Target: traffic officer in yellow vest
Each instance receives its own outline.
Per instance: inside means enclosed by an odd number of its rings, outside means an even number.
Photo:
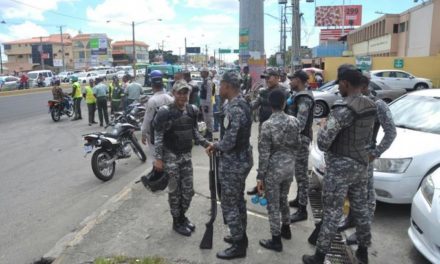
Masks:
[[[95,119],[96,103],[96,99],[93,93],[93,91],[92,89],[94,85],[94,80],[92,79],[89,80],[89,85],[86,86],[83,92],[83,97],[85,98],[88,110],[88,118],[89,124],[87,125],[91,126],[92,124],[96,124]]]
[[[81,104],[82,96],[81,87],[78,81],[78,77],[74,76],[72,78],[71,76],[72,82],[72,92],[71,94],[73,98],[74,103],[73,107],[75,115],[73,119],[71,120],[73,121],[77,120],[82,119],[81,114]]]
[[[120,111],[122,107],[121,102],[122,97],[125,95],[124,90],[121,86],[121,85],[117,76],[114,76],[111,83],[109,85],[109,99],[111,102],[111,114],[114,114],[114,112]]]

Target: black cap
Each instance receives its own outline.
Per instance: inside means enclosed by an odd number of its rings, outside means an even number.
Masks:
[[[295,71],[292,75],[288,75],[289,80],[290,79],[297,78],[301,80],[302,82],[306,82],[309,78],[309,76],[305,71],[301,70],[299,70]]]
[[[338,74],[337,79],[334,83],[338,84],[340,80],[345,80],[347,81],[353,85],[359,85],[360,77],[361,79],[362,75],[361,71],[351,64],[342,64],[338,69]]]
[[[279,71],[273,69],[269,69],[265,71],[261,76],[261,78],[265,78],[271,76],[280,76]]]
[[[229,72],[224,73],[222,77],[221,81],[228,83],[235,87],[240,87],[240,78],[238,74],[236,72],[232,71],[227,71]]]

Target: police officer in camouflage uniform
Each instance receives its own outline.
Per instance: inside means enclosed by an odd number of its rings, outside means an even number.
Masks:
[[[344,99],[335,103],[330,113],[327,121],[322,123],[318,136],[318,147],[324,152],[327,166],[323,184],[323,216],[322,225],[318,237],[315,255],[303,255],[303,262],[307,264],[324,263],[325,254],[329,251],[333,237],[337,231],[338,223],[342,216],[344,198],[348,195],[356,225],[356,233],[359,247],[356,252],[356,256],[361,263],[368,263],[368,256],[367,245],[371,243],[370,222],[367,202],[368,194],[367,186],[368,180],[367,171],[369,159],[368,147],[371,143],[373,128],[376,117],[376,106],[374,102],[361,94],[360,81],[362,74],[353,65],[343,64],[338,69],[338,81],[340,94]]]
[[[259,244],[265,248],[279,252],[282,251],[282,246],[281,237],[287,239],[291,239],[289,208],[287,198],[293,177],[293,172],[296,166],[295,159],[297,148],[301,146],[300,139],[300,123],[296,118],[283,112],[286,103],[285,94],[281,91],[277,90],[272,92],[269,97],[269,101],[271,105],[273,113],[270,117],[262,126],[258,147],[259,153],[259,165],[257,179],[257,187],[260,195],[264,192],[268,202],[267,207],[269,215],[270,230],[272,235],[272,239],[260,240]]]
[[[221,204],[224,218],[229,228],[231,235],[224,238],[224,241],[232,244],[232,246],[223,251],[217,253],[218,258],[225,259],[242,258],[246,256],[246,251],[248,244],[248,239],[246,234],[247,218],[246,202],[244,196],[245,181],[253,165],[252,148],[250,144],[251,126],[252,125],[251,112],[247,102],[240,94],[240,80],[238,74],[232,72],[228,72],[224,74],[220,83],[220,95],[223,99],[227,99],[228,103],[224,107],[224,116],[223,126],[225,129],[224,136],[220,141],[210,145],[207,149],[208,154],[214,151],[220,151],[219,174],[219,180],[221,188],[222,197]]]
[[[308,216],[306,207],[307,207],[309,183],[308,172],[308,168],[309,146],[313,136],[312,125],[313,125],[314,105],[314,98],[312,92],[306,90],[306,86],[308,78],[307,73],[301,70],[297,70],[289,79],[291,80],[290,85],[295,94],[292,98],[293,103],[289,108],[288,112],[299,119],[301,141],[296,158],[295,169],[295,176],[298,187],[298,191],[296,199],[288,203],[294,207],[298,207],[298,209],[295,213],[291,215],[291,223],[306,220]]]
[[[190,236],[195,227],[185,215],[189,207],[194,194],[193,183],[193,170],[191,158],[191,151],[193,144],[193,139],[197,141],[202,145],[207,147],[209,143],[198,133],[197,118],[196,120],[198,109],[192,105],[187,104],[190,91],[190,88],[186,82],[182,80],[176,82],[173,87],[174,103],[160,107],[153,122],[154,128],[155,161],[154,166],[155,170],[162,171],[168,175],[169,179],[169,203],[173,220],[173,229],[178,233],[185,236]]]
[[[375,97],[372,93],[373,89],[369,88],[369,75],[364,75],[361,80],[362,93],[367,96],[375,102],[377,111],[377,118],[374,125],[373,137],[369,151],[368,181],[368,204],[370,224],[372,223],[376,206],[376,200],[374,186],[373,169],[374,171],[373,161],[377,158],[390,147],[396,136],[396,129],[391,112],[386,102]],[[353,233],[347,240],[347,244],[357,244],[357,240],[356,233]],[[378,146],[376,139],[380,127],[383,127],[384,135]]]

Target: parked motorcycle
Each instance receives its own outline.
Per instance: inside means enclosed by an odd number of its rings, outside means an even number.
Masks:
[[[136,102],[133,103],[128,106],[126,111],[116,112],[114,114],[111,118],[111,120],[117,123],[125,123],[123,122],[129,123],[135,126],[137,131],[138,129],[139,131],[142,125],[146,109],[142,100],[140,103]]]
[[[113,123],[108,127],[106,132],[100,132],[83,135],[85,141],[84,148],[86,155],[92,152],[94,147],[96,150],[92,156],[91,163],[93,172],[97,178],[103,181],[107,181],[113,178],[115,171],[115,160],[129,158],[132,150],[138,158],[143,162],[145,162],[147,158],[138,141],[134,133],[136,127],[128,123]]]
[[[68,117],[72,117],[74,113],[73,108],[73,100],[70,96],[66,96],[64,101],[63,102],[56,100],[49,100],[48,102],[49,112],[54,122],[58,122],[60,119],[62,115],[67,115]]]

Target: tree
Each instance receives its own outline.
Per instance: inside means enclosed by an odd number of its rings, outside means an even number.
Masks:
[[[161,61],[162,54],[163,56],[163,61],[170,64],[176,64],[174,63],[178,62],[178,57],[177,55],[173,55],[171,50],[167,51],[165,51],[154,49],[156,50],[153,50],[149,51],[149,56],[150,62],[157,62]]]
[[[270,64],[267,66],[276,67],[277,65],[276,61],[276,57],[275,55],[271,55],[268,60],[268,64]]]

